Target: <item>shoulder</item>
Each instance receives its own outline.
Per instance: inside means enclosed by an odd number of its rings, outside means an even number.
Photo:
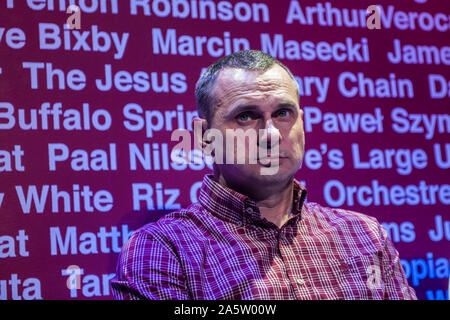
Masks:
[[[306,210],[313,214],[318,218],[328,221],[332,223],[361,223],[370,226],[379,228],[378,227],[379,224],[376,218],[369,215],[347,209],[327,207],[313,202],[305,203]]]
[[[305,203],[305,212],[307,219],[316,221],[314,223],[333,230],[343,237],[348,237],[357,238],[364,242],[371,242],[378,247],[383,247],[385,239],[382,226],[375,217],[362,213],[346,209],[326,207],[314,202]]]
[[[167,214],[159,219],[158,221],[149,223],[142,226],[133,233],[129,241],[146,239],[162,243],[167,243],[179,238],[187,237],[189,235],[196,232],[201,221],[206,218],[205,210],[203,208],[199,203],[194,203],[185,208]]]

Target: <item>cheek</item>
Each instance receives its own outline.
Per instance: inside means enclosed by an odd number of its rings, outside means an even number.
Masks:
[[[258,142],[256,134],[248,137],[244,135],[240,135],[236,136],[223,133],[223,151],[222,153],[224,161],[230,164],[256,164],[256,160],[258,155]]]
[[[288,135],[288,139],[294,151],[303,153],[305,142],[305,136],[303,128],[303,123],[299,120],[290,130]]]
[[[304,141],[303,136],[301,137],[297,137],[295,142],[293,146],[294,150],[295,153],[297,157],[302,157],[304,152]]]

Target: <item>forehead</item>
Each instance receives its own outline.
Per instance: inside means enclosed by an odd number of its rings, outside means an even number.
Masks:
[[[213,94],[218,105],[232,103],[234,100],[244,98],[265,99],[269,97],[284,96],[289,96],[295,99],[297,98],[297,87],[295,82],[281,66],[276,64],[264,71],[252,71],[241,69],[229,68],[222,70],[219,74],[213,87]]]

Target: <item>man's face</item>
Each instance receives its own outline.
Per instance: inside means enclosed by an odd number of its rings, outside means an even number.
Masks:
[[[221,71],[216,80],[211,93],[215,99],[212,119],[209,127],[220,131],[224,137],[223,148],[224,159],[232,152],[235,159],[244,157],[244,164],[235,163],[231,164],[223,159],[222,164],[216,164],[221,174],[229,185],[239,185],[257,182],[276,183],[282,183],[292,178],[297,171],[304,155],[304,147],[303,110],[300,110],[296,83],[283,68],[276,64],[265,71],[250,71],[239,69],[228,68]],[[226,147],[227,132],[239,131],[256,132],[257,151],[266,151],[264,152],[255,152],[255,141],[245,140],[245,151],[236,144],[233,150]],[[266,174],[261,174],[263,168],[266,168]]]

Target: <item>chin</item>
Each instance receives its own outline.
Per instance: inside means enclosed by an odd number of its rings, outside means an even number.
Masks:
[[[248,177],[249,180],[262,182],[265,183],[283,183],[291,179],[295,175],[296,171],[290,170],[284,166],[268,166],[256,165],[249,168],[244,168],[240,171],[243,177]]]
[[[300,165],[286,159],[284,159],[289,161],[284,161],[278,165],[266,166],[260,164],[242,165],[218,165],[219,170],[226,180],[238,182],[239,184],[248,185],[252,187],[258,186],[258,184],[284,184],[293,179]]]

